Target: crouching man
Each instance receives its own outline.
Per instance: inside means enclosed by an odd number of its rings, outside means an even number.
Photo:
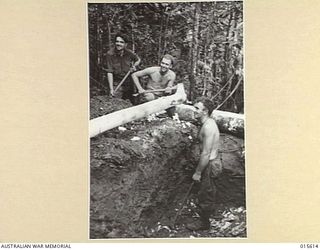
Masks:
[[[174,60],[171,55],[166,54],[163,57],[159,66],[150,67],[136,72],[132,74],[132,78],[138,90],[139,94],[143,94],[145,101],[151,101],[163,96],[172,94],[174,92],[169,88],[172,88],[176,77],[176,75],[171,69],[173,65]],[[146,86],[146,90],[142,88],[139,78],[144,76],[148,76],[148,81]],[[167,109],[167,112],[170,117],[172,117],[175,111],[175,107],[170,107],[172,108]],[[162,90],[158,92],[146,93],[149,91],[158,90]]]
[[[141,61],[138,55],[133,52],[127,48],[128,37],[124,34],[117,33],[115,37],[115,46],[107,52],[106,65],[107,76],[109,85],[110,93],[111,96],[115,96],[114,89],[121,81],[126,75],[129,71],[133,72],[140,63]],[[125,100],[128,99],[130,100],[132,104],[136,104],[133,96],[134,92],[134,85],[132,81],[131,77],[128,76],[125,80],[122,86],[120,87],[116,96],[121,98]],[[116,86],[113,85],[116,83]]]

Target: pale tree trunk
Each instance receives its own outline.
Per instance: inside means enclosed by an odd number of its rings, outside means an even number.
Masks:
[[[170,107],[183,103],[186,99],[186,95],[184,89],[183,84],[178,84],[177,90],[175,94],[157,99],[146,103],[121,110],[90,120],[90,138],[91,138],[104,132],[111,129],[127,123],[135,120],[140,119],[151,114],[162,111]]]
[[[244,138],[244,130],[245,122],[244,115],[242,114],[234,113],[225,111],[221,111],[217,110],[212,112],[212,116],[215,120],[219,128],[220,132],[223,132],[234,135],[241,138]]]
[[[244,138],[244,129],[245,119],[243,114],[239,114],[225,111],[215,110],[214,110],[211,116],[212,117],[214,118],[219,128],[220,132],[223,132],[234,135],[241,138]],[[195,119],[195,111],[196,111],[194,107],[190,105],[181,104],[176,106],[176,111],[178,115],[180,120],[194,121]]]

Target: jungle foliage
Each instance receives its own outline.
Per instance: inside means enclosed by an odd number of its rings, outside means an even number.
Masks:
[[[105,63],[106,53],[113,45],[114,35],[120,31],[125,33],[130,39],[128,47],[137,53],[142,59],[140,69],[150,66],[158,65],[162,55],[169,53],[177,59],[173,69],[177,75],[176,83],[183,82],[188,93],[188,99],[192,101],[197,97],[203,95],[212,99],[220,109],[235,112],[243,112],[243,8],[243,3],[239,1],[218,1],[216,2],[200,2],[196,3],[188,2],[166,3],[93,3],[88,5],[90,76],[90,87],[97,87],[107,86],[106,74],[102,69]]]

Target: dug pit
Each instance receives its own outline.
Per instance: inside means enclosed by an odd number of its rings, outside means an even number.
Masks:
[[[187,191],[191,183],[191,177],[199,158],[199,143],[196,138],[198,128],[190,122],[175,120],[166,117],[160,118],[155,116],[129,123],[121,127],[113,129],[91,139],[90,150],[90,239],[119,238],[133,238],[200,237],[246,237],[245,173],[244,158],[244,144],[243,139],[222,133],[220,139],[220,153],[223,166],[223,171],[219,184],[217,211],[211,216],[211,230],[199,232],[191,232],[184,227],[186,223],[198,216],[196,204],[197,184],[193,187],[190,195],[185,199]],[[120,108],[125,108],[131,105],[121,100],[98,96],[91,99],[91,118],[110,113]],[[176,217],[176,224],[172,224]]]

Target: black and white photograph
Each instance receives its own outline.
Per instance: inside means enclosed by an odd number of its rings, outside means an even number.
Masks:
[[[90,110],[89,132],[90,136],[90,170],[89,239],[158,238],[247,238],[246,175],[245,159],[244,40],[243,1],[208,1],[199,2],[87,3],[88,39]]]

